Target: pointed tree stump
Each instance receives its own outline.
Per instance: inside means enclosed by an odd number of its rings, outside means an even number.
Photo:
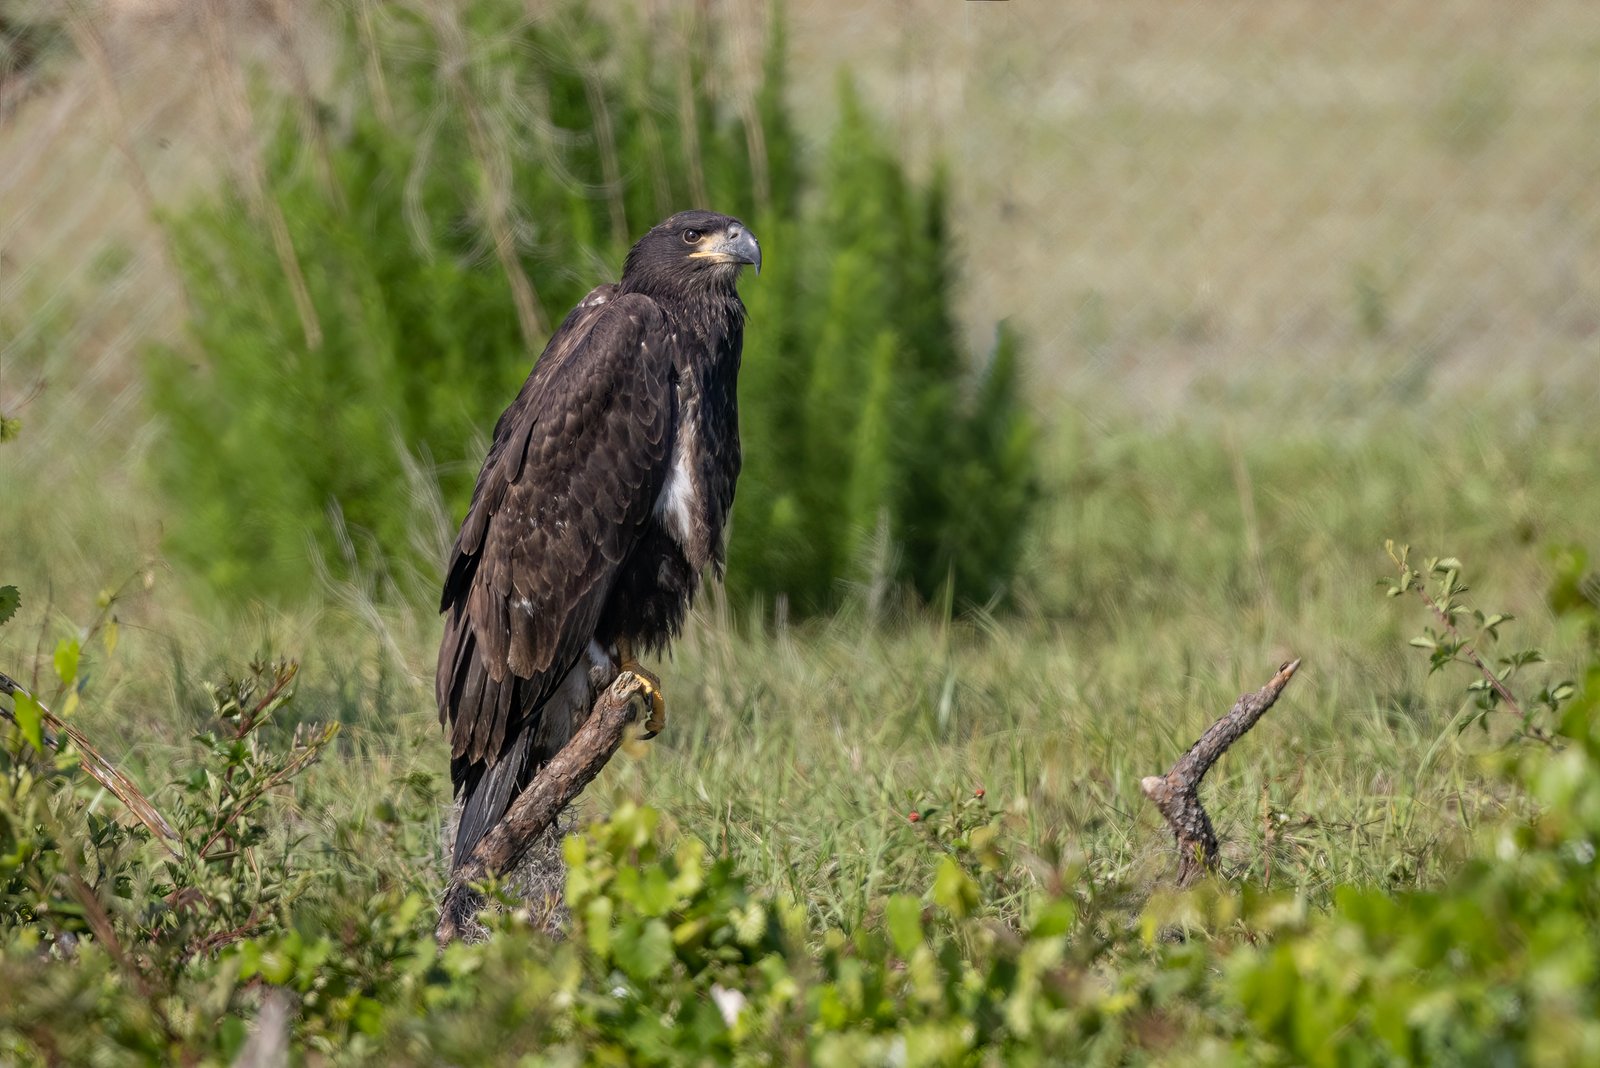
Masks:
[[[1141,781],[1142,792],[1153,802],[1171,827],[1180,851],[1177,885],[1185,887],[1216,867],[1219,846],[1214,827],[1199,798],[1198,788],[1205,775],[1229,747],[1248,731],[1274,703],[1302,663],[1297,659],[1284,664],[1262,689],[1241,696],[1232,709],[1209,728],[1164,776],[1148,776]]]

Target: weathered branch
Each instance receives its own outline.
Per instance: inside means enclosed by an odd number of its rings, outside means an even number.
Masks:
[[[475,885],[511,872],[558,815],[599,772],[620,747],[625,729],[635,716],[634,699],[644,691],[641,680],[630,671],[623,671],[599,695],[587,720],[521,793],[504,816],[479,843],[465,863],[454,870],[443,900],[436,935],[441,947],[470,934],[483,900]]]
[[[1212,724],[1165,776],[1148,776],[1141,781],[1141,789],[1160,811],[1172,829],[1180,851],[1178,885],[1185,886],[1215,867],[1219,846],[1213,825],[1198,796],[1199,785],[1211,767],[1229,747],[1248,731],[1273,704],[1300,666],[1301,660],[1297,659],[1284,664],[1262,689],[1241,696],[1230,712]]]
[[[62,721],[34,697],[42,712],[44,743],[51,748],[59,748],[61,736],[67,738],[78,751],[82,768],[123,803],[175,857],[180,855],[177,845],[178,835],[145,795],[107,759],[94,748],[80,731]],[[0,694],[12,696],[19,692],[33,696],[26,688],[4,673],[0,673]],[[0,716],[15,722],[14,712],[0,708]]]

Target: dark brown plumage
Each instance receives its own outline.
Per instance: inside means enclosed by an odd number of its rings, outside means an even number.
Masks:
[[[459,866],[539,768],[557,752],[589,712],[593,692],[590,676],[606,679],[616,670],[619,644],[658,650],[678,631],[705,569],[721,572],[725,526],[740,465],[736,393],[745,312],[735,287],[742,264],[760,265],[759,246],[738,219],[692,210],[675,215],[647,233],[630,251],[620,283],[597,287],[564,319],[513,403],[500,418],[469,508],[451,553],[441,606],[446,618],[437,676],[439,715],[450,731],[453,782],[463,808],[453,853]]]

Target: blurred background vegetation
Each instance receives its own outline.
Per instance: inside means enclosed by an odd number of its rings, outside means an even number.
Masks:
[[[74,719],[206,843],[208,810],[239,781],[220,761],[266,761],[302,723],[337,721],[344,729],[294,785],[252,811],[282,877],[263,889],[243,853],[183,877],[229,905],[214,916],[150,916],[117,895],[153,876],[106,820],[108,799],[27,759],[6,764],[7,987],[34,991],[0,1018],[0,1038],[53,1033],[90,986],[99,1002],[77,1039],[104,1046],[162,1033],[231,1057],[261,999],[254,975],[291,990],[327,1049],[370,1026],[396,1061],[509,1042],[476,1005],[532,1022],[533,1005],[612,988],[610,952],[583,961],[514,935],[432,970],[427,901],[438,889],[445,764],[430,696],[438,565],[495,418],[547,330],[593,284],[614,277],[632,235],[684,200],[740,212],[763,239],[766,271],[742,285],[752,313],[742,382],[747,459],[726,591],[708,596],[664,671],[674,727],[648,747],[626,750],[589,791],[591,808],[646,803],[728,865],[710,880],[720,918],[802,913],[784,953],[833,1024],[880,1035],[912,1018],[953,1035],[962,1020],[1030,1019],[1040,903],[1073,898],[1068,1020],[1089,1055],[1213,1063],[1243,1049],[1283,1061],[1338,1057],[1333,1036],[1393,1039],[1393,1059],[1577,1058],[1592,1000],[1592,902],[1555,900],[1594,862],[1576,758],[1512,776],[1496,758],[1509,732],[1404,644],[1418,629],[1375,586],[1386,536],[1471,565],[1474,603],[1516,615],[1552,682],[1581,678],[1594,653],[1600,527],[1600,24],[1591,4],[639,3],[599,20],[573,7],[482,0],[0,3],[0,582],[21,589],[21,608],[0,628],[0,668],[72,703]],[[1307,664],[1284,701],[1207,780],[1224,843],[1227,892],[1196,902],[1151,895],[1171,868],[1138,778],[1162,768],[1244,689],[1292,654]],[[1029,977],[978,1006],[902,992],[892,1021],[823,993],[855,966],[838,932],[869,940],[907,930],[905,901],[956,903],[964,921],[926,919],[930,952]],[[115,971],[49,972],[30,937],[89,929],[39,843],[74,842],[126,938],[168,938],[147,981],[175,983],[164,1025]],[[216,728],[208,687],[261,652],[302,658],[297,695],[247,754]],[[1481,999],[1487,960],[1521,960],[1484,932],[1551,949],[1526,996]],[[1335,997],[1346,974],[1404,974],[1440,984]],[[958,879],[932,896],[953,840],[982,888],[970,908]],[[714,969],[638,1003],[705,1005]],[[555,1020],[575,1046],[617,1040],[612,1022]],[[190,966],[189,940],[237,936],[239,955]],[[1007,859],[992,870],[973,860],[971,837],[992,823]],[[1468,943],[1474,962],[1440,967],[1431,946]],[[1546,915],[1561,929],[1545,941],[1519,935]],[[1516,1015],[1546,997],[1550,1026]]]
[[[743,393],[747,449],[729,589],[736,601],[812,612],[859,588],[979,605],[1053,589],[1047,611],[1077,611],[1093,590],[1063,589],[1058,572],[1083,556],[1058,552],[1033,504],[1041,497],[1088,508],[1074,456],[1110,428],[1188,428],[1245,450],[1257,415],[1341,447],[1437,400],[1531,434],[1540,418],[1593,399],[1600,222],[1589,191],[1600,160],[1587,133],[1593,98],[1582,5],[1556,3],[1510,28],[1488,4],[1360,18],[1230,10],[1225,17],[1141,7],[1087,20],[1021,6],[924,11],[910,3],[862,12],[826,4],[779,10],[645,4],[597,21],[571,5],[467,4],[227,4],[121,0],[100,5],[8,4],[0,214],[5,220],[0,407],[42,428],[13,455],[16,467],[56,490],[87,481],[139,549],[178,561],[190,598],[302,600],[328,576],[413,601],[431,584],[490,427],[553,323],[589,285],[614,276],[627,241],[674,205],[702,200],[747,216],[771,250],[768,276],[745,284],[753,316]],[[32,519],[10,539],[28,560],[77,550],[84,525]],[[1137,527],[1112,534],[1117,543],[1149,542]]]
[[[955,323],[943,183],[912,181],[847,82],[840,88],[840,118],[820,160],[807,164],[788,118],[782,22],[772,23],[757,83],[740,87],[718,72],[729,53],[715,20],[690,10],[675,19],[602,21],[567,3],[530,22],[512,0],[479,0],[364,17],[353,8],[336,27],[339,56],[330,89],[277,117],[249,170],[213,204],[174,216],[167,225],[192,313],[191,334],[153,362],[151,404],[167,430],[155,460],[176,512],[170,545],[216,591],[304,595],[316,578],[307,564],[307,533],[332,573],[422,571],[407,595],[438,586],[439,546],[416,532],[420,502],[437,481],[447,517],[465,510],[485,436],[552,328],[593,285],[616,277],[625,250],[645,229],[686,205],[705,204],[746,219],[767,244],[768,276],[745,284],[752,323],[741,390],[745,450],[728,587],[738,597],[788,598],[803,611],[830,606],[874,533],[905,550],[882,580],[982,603],[1000,595],[1012,573],[1031,500],[1030,427],[1018,400],[1016,346],[1007,341],[980,365],[965,357]]]

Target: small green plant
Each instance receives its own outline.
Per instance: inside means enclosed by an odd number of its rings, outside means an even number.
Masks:
[[[1588,552],[1582,545],[1570,544],[1551,548],[1549,554],[1553,572],[1546,598],[1551,609],[1558,617],[1577,621],[1581,625],[1591,656],[1600,660],[1600,572],[1591,570]]]
[[[1478,675],[1467,686],[1476,713],[1461,722],[1463,728],[1475,723],[1487,732],[1489,715],[1497,710],[1512,714],[1519,721],[1518,734],[1544,742],[1552,741],[1551,727],[1559,721],[1562,706],[1575,695],[1576,688],[1570,680],[1546,683],[1531,699],[1516,696],[1512,684],[1528,667],[1545,662],[1543,652],[1531,647],[1494,654],[1484,651],[1498,639],[1501,628],[1515,619],[1508,613],[1487,613],[1464,602],[1463,597],[1470,589],[1462,579],[1462,562],[1452,557],[1426,559],[1420,570],[1411,564],[1409,546],[1398,546],[1391,540],[1385,548],[1397,569],[1397,577],[1386,585],[1391,599],[1413,594],[1428,608],[1437,624],[1426,627],[1423,634],[1410,639],[1410,645],[1427,651],[1432,674],[1454,665],[1466,666]]]
[[[1596,665],[1582,692],[1566,702],[1559,725],[1565,748],[1523,747],[1505,761],[1505,772],[1531,803],[1518,814],[1485,827],[1465,864],[1437,889],[1389,894],[1374,888],[1340,887],[1327,914],[1279,910],[1277,921],[1259,925],[1271,941],[1260,953],[1236,954],[1228,971],[1234,994],[1250,1021],[1263,1063],[1342,1064],[1577,1064],[1600,1058],[1600,1026],[1592,1009],[1600,995],[1600,944],[1593,917],[1600,911],[1600,876],[1595,846],[1600,834],[1600,669]]]
[[[12,443],[22,434],[23,420],[20,412],[43,391],[43,383],[35,383],[30,391],[19,400],[15,400],[0,407],[0,445]]]
[[[58,1057],[81,1062],[107,1043],[106,1027],[125,1036],[119,1047],[134,1060],[165,1061],[180,1048],[213,1048],[218,1038],[242,1040],[243,1028],[214,1030],[206,1018],[236,1001],[242,990],[214,969],[220,951],[261,930],[281,927],[314,874],[295,860],[296,841],[279,800],[334,737],[334,727],[283,732],[272,722],[291,697],[295,665],[282,661],[252,664],[248,674],[213,690],[212,724],[198,734],[199,758],[176,787],[171,825],[158,816],[142,824],[125,822],[105,807],[85,766],[94,755],[76,748],[76,734],[59,721],[45,745],[37,716],[43,706],[31,693],[11,685],[13,729],[0,753],[0,962],[8,990],[34,989],[32,998],[14,999],[0,1019],[0,1049],[11,1055],[42,1048],[26,1038],[51,1028],[56,996],[74,996],[94,1006],[98,1026],[49,1039]],[[80,644],[66,639],[52,657],[62,688],[81,693]],[[203,961],[198,989],[193,967]]]
[[[1483,827],[1465,863],[1438,888],[1387,893],[1375,888],[1340,886],[1327,913],[1293,910],[1257,911],[1259,936],[1270,940],[1261,952],[1235,954],[1228,970],[1234,995],[1250,1020],[1257,1058],[1270,1063],[1338,1064],[1357,1063],[1415,1064],[1586,1063],[1600,1055],[1600,1025],[1591,1009],[1600,993],[1600,944],[1593,921],[1600,904],[1595,842],[1600,839],[1600,663],[1589,667],[1585,685],[1547,684],[1532,701],[1518,699],[1513,682],[1543,657],[1532,648],[1491,657],[1482,651],[1511,619],[1465,606],[1462,563],[1454,558],[1429,559],[1414,568],[1406,546],[1386,545],[1398,572],[1386,589],[1390,597],[1417,595],[1438,623],[1410,643],[1429,652],[1433,672],[1458,664],[1472,669],[1473,723],[1499,710],[1518,717],[1517,734],[1550,744],[1505,751],[1498,770],[1521,793],[1505,818]]]

